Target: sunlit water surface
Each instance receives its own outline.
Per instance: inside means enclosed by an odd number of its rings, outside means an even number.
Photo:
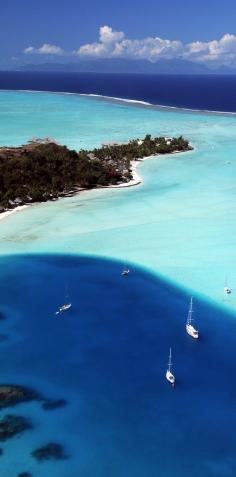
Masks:
[[[49,136],[76,149],[98,146],[107,141],[122,141],[148,133],[167,136],[183,135],[196,146],[193,152],[148,160],[138,167],[144,183],[134,188],[85,192],[75,197],[32,207],[0,222],[0,274],[1,310],[7,318],[0,322],[0,333],[7,338],[0,343],[1,381],[30,385],[48,397],[65,398],[68,406],[52,411],[44,411],[38,402],[24,404],[9,411],[31,417],[34,426],[32,430],[2,445],[5,453],[0,458],[1,477],[11,477],[22,471],[31,471],[33,476],[92,477],[158,475],[162,477],[235,476],[236,470],[234,427],[236,423],[234,371],[236,336],[235,332],[236,280],[236,200],[235,117],[167,111],[71,95],[32,93],[0,92],[0,143],[10,145],[22,144],[33,137]],[[32,450],[50,440],[64,444],[69,457],[67,461],[36,463],[30,455]],[[202,336],[198,343],[185,335],[185,321],[190,293],[195,297],[195,316]],[[164,377],[170,344],[173,348],[177,385],[175,390],[169,388]],[[63,300],[66,285],[70,291],[73,308],[61,318],[56,318],[55,309]],[[130,264],[131,274],[125,279],[119,274],[125,262]],[[226,278],[233,293],[227,299],[223,293]]]

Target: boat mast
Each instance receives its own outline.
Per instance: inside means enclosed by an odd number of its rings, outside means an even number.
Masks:
[[[190,304],[189,312],[188,315],[187,324],[190,325],[191,325],[192,320],[193,306],[193,297],[191,297]]]
[[[170,349],[169,357],[168,366],[168,371],[171,372],[171,368],[172,364],[171,359],[172,355],[171,354],[171,346]]]

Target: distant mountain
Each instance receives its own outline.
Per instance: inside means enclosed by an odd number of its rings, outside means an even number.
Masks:
[[[120,59],[116,59],[99,59],[81,60],[71,63],[54,63],[28,64],[22,65],[19,69],[23,71],[52,72],[74,72],[97,73],[121,73],[172,74],[223,74],[236,73],[236,71],[225,67],[215,70],[213,70],[204,65],[180,59],[166,60],[165,58],[154,63],[146,60],[138,60]]]

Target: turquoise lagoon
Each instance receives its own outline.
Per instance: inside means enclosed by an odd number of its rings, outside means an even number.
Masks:
[[[139,164],[139,171],[144,180],[141,186],[119,189],[106,189],[84,192],[74,197],[31,207],[0,222],[0,275],[1,311],[6,317],[0,322],[2,341],[0,345],[1,381],[29,385],[50,398],[65,398],[68,402],[66,407],[45,412],[38,402],[23,404],[7,411],[28,416],[32,420],[33,430],[3,444],[4,454],[0,458],[1,477],[11,477],[22,471],[31,471],[33,476],[90,477],[128,476],[195,477],[232,477],[236,472],[234,429],[236,425],[234,369],[236,338],[235,329],[236,285],[236,184],[236,117],[232,116],[158,109],[142,105],[63,94],[16,92],[0,92],[0,145],[22,144],[33,137],[52,137],[61,143],[77,149],[94,147],[109,141],[122,141],[148,133],[168,136],[185,135],[196,148],[193,152],[151,159]],[[34,448],[51,441],[63,443],[69,458],[64,461],[38,463],[29,455]],[[185,320],[191,293],[195,298],[196,318],[202,337],[198,344],[185,335]],[[170,343],[173,347],[177,386],[174,391],[166,384],[164,375]],[[61,320],[55,318],[54,311],[63,299],[66,283],[74,306]],[[132,272],[126,281],[119,276],[124,263],[129,263]],[[226,299],[223,292],[226,276],[233,293]]]
[[[134,188],[86,192],[75,197],[33,207],[2,222],[0,253],[48,252],[89,254],[115,258],[136,263],[196,293],[200,293],[220,304],[225,304],[223,290],[226,276],[229,284],[233,289],[236,283],[236,252],[235,248],[236,220],[235,182],[236,176],[236,116],[230,115],[198,114],[169,110],[165,111],[141,106],[70,95],[45,93],[1,92],[0,97],[0,144],[5,145],[21,144],[32,138],[49,136],[64,144],[76,149],[93,147],[109,141],[124,141],[134,137],[143,137],[147,132],[169,136],[182,134],[190,140],[196,148],[194,152],[159,158],[153,158],[139,165],[139,171],[144,180],[143,184]],[[227,301],[227,305],[236,307],[236,295],[232,294]]]

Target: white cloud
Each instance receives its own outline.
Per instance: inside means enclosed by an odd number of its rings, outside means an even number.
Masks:
[[[236,36],[231,34],[226,34],[219,40],[214,40],[207,42],[196,41],[191,43],[184,44],[179,40],[175,40],[163,39],[159,37],[150,37],[139,40],[140,39],[131,40],[125,37],[125,33],[113,31],[109,26],[100,27],[99,34],[99,41],[81,46],[76,53],[80,56],[108,58],[115,57],[119,57],[135,59],[145,59],[154,62],[161,58],[170,59],[179,58],[186,59],[190,61],[219,65],[236,65]]]
[[[102,26],[104,27],[100,27],[99,34],[99,38],[101,43],[114,43],[123,40],[123,39],[125,36],[126,35],[122,32],[113,31],[111,27],[107,26]]]
[[[226,34],[219,40],[214,40],[207,42],[203,42],[197,41],[186,45],[184,53],[184,57],[193,61],[204,62],[208,63],[209,62],[217,64],[228,65],[236,65],[236,36],[231,34]]]
[[[115,31],[109,26],[100,27],[99,34],[99,42],[82,45],[76,53],[80,56],[101,57],[105,58],[118,57],[125,57],[139,59],[146,59],[153,61],[161,57],[172,58],[182,51],[182,43],[179,41],[164,40],[158,37],[152,38],[152,37],[141,40],[130,40],[126,38],[124,33]]]
[[[39,48],[35,48],[30,46],[24,50],[24,54],[59,55],[66,55],[77,56],[81,58],[119,58],[144,59],[155,62],[162,58],[169,59],[180,58],[195,62],[218,66],[223,65],[236,66],[236,36],[232,34],[225,34],[220,40],[212,40],[208,42],[197,41],[185,44],[178,40],[163,39],[159,37],[149,37],[142,39],[128,39],[123,31],[115,31],[109,26],[102,26],[99,30],[99,38],[97,42],[89,43],[83,45],[77,50],[70,52],[65,52],[61,47],[45,43]]]
[[[99,28],[99,42],[92,43],[90,44],[86,44],[80,47],[75,53],[75,54],[83,56],[98,57],[107,57],[118,56],[115,52],[116,48],[122,43],[125,36],[123,32],[114,31],[110,26],[104,26]]]
[[[30,54],[34,52],[34,48],[30,46],[30,47],[25,48],[24,51],[25,54]]]
[[[62,55],[65,53],[63,49],[61,47],[45,43],[39,48],[35,48],[31,46],[26,48],[24,51],[25,54],[32,54],[51,55]]]

